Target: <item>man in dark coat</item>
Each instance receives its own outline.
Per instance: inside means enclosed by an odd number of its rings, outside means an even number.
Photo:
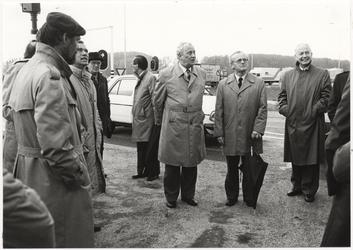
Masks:
[[[110,115],[111,114],[110,107],[110,100],[108,92],[108,88],[107,79],[100,72],[100,67],[103,60],[99,53],[95,52],[89,52],[89,63],[88,67],[90,72],[92,75],[92,79],[96,89],[97,97],[97,103],[98,111],[100,118],[102,122],[103,130],[103,134],[110,138],[113,132],[112,129]],[[102,135],[101,154],[103,158],[104,140]]]
[[[147,181],[152,181],[157,179],[160,173],[160,163],[158,160],[158,147],[153,147],[152,143],[158,143],[157,137],[154,141],[150,141],[152,133],[154,124],[154,115],[152,101],[153,92],[156,82],[156,77],[148,69],[148,62],[145,56],[140,55],[136,55],[133,59],[131,66],[138,79],[135,87],[132,111],[133,118],[132,125],[132,141],[135,141],[137,145],[137,175],[132,176],[133,179],[141,178],[148,176]],[[150,151],[150,156],[148,157],[148,151]]]
[[[328,191],[328,195],[333,196],[333,203],[321,244],[321,247],[351,247],[350,238],[350,183],[350,78],[349,76],[343,92],[342,99],[337,108],[336,114],[333,120],[330,132],[326,140],[325,145],[327,168],[327,174],[326,172]]]
[[[312,53],[310,47],[306,44],[299,44],[295,50],[296,67],[284,74],[280,92],[278,97],[279,105],[279,113],[286,117],[285,129],[284,152],[284,162],[292,162],[292,170],[291,181],[293,185],[291,190],[286,195],[293,196],[304,193],[304,198],[306,202],[313,202],[316,193],[319,187],[319,178],[320,164],[324,164],[324,153],[325,127],[324,114],[326,111],[332,87],[329,74],[327,70],[317,67],[312,64]]]
[[[327,113],[329,118],[331,122],[331,124],[335,115],[338,104],[340,103],[344,87],[347,81],[347,79],[349,75],[349,71],[346,71],[339,74],[337,74],[334,80],[333,86],[330,99],[328,104],[328,108]]]

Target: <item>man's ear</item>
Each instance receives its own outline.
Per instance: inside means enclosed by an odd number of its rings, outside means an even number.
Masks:
[[[70,42],[70,40],[67,33],[64,33],[63,36],[63,43],[66,44]]]

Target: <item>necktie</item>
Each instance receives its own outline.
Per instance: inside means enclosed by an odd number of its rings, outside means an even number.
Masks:
[[[189,82],[191,77],[190,73],[191,73],[189,69],[188,70],[187,68],[185,74],[187,79],[188,79]]]
[[[243,78],[240,77],[238,80],[238,84],[239,88],[240,89],[242,85]]]

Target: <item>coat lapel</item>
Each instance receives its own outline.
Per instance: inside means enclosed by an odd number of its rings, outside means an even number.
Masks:
[[[193,66],[190,73],[191,76],[188,86],[189,89],[190,87],[194,82],[198,75],[197,76],[197,72],[196,68],[193,68],[196,66]]]
[[[235,78],[234,74],[232,74],[227,78],[226,82],[230,88],[231,89],[236,93],[239,93],[239,88],[237,84],[237,82]]]
[[[248,72],[244,80],[243,79],[243,84],[241,89],[240,89],[239,93],[243,91],[249,87],[253,84],[254,84],[255,80],[254,76],[249,72]]]

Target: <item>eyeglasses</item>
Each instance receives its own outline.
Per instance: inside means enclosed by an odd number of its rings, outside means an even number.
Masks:
[[[235,61],[232,61],[233,64],[234,62],[238,64],[242,63],[243,61],[244,63],[248,62],[249,59],[245,58],[242,58]]]

